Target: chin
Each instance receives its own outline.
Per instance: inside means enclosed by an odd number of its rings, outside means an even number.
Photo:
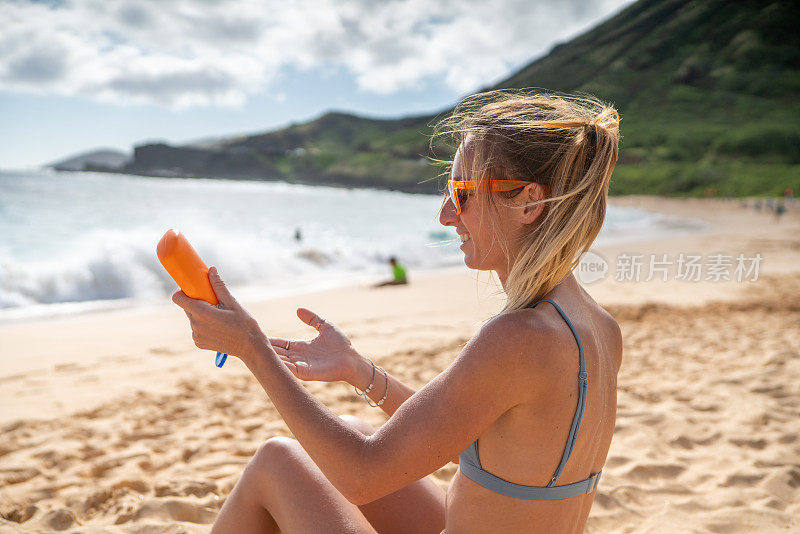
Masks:
[[[492,270],[491,267],[488,267],[480,262],[475,260],[475,258],[471,255],[464,255],[464,261],[465,265],[469,268],[475,270],[483,271]]]

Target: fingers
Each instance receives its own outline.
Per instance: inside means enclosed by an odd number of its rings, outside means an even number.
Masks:
[[[305,380],[310,377],[310,366],[308,362],[302,361],[294,361],[294,362],[283,360],[284,363],[290,370],[298,379]]]
[[[268,339],[273,348],[277,354],[281,355],[285,355],[290,349],[291,343],[289,340],[282,338],[277,338],[269,337]]]
[[[291,362],[284,360],[283,362],[285,365],[296,378],[301,379],[302,379],[301,375],[302,371],[301,370],[296,363]]]
[[[306,324],[315,328],[318,332],[322,325],[326,322],[316,314],[308,309],[302,308],[298,308],[296,313],[297,313],[298,318]]]
[[[284,364],[292,373],[296,378],[303,380],[308,380],[311,375],[311,367],[309,363],[305,361],[301,360],[292,360],[284,358],[281,358],[281,360]]]
[[[231,295],[224,282],[221,278],[215,266],[209,267],[209,279],[213,290],[217,298],[224,307],[229,308],[234,307],[237,303],[236,299]]]
[[[317,317],[315,313],[305,308],[298,308],[296,312],[299,319],[306,324],[312,326],[317,322],[315,318]]]
[[[190,298],[181,290],[174,292],[172,297],[172,301],[184,310],[188,315],[201,309],[205,306],[210,306],[204,301]]]
[[[295,364],[285,360],[283,362],[287,368],[291,371],[294,376],[297,377],[297,369]]]

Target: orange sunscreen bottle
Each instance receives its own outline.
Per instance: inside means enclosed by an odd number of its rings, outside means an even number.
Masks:
[[[213,305],[218,305],[218,300],[211,286],[208,274],[209,269],[183,234],[174,229],[170,229],[166,232],[157,245],[157,255],[161,263],[169,274],[185,294],[191,298],[203,300]],[[222,367],[227,358],[226,354],[216,352],[216,367]]]

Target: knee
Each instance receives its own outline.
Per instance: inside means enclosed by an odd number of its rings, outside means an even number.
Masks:
[[[260,476],[275,476],[280,470],[288,468],[292,469],[302,462],[305,451],[297,440],[282,436],[277,436],[268,439],[259,446],[248,466]],[[350,426],[367,435],[375,434],[376,429],[364,420],[351,415],[341,415],[340,418]]]
[[[260,445],[248,465],[257,473],[262,476],[266,473],[271,473],[275,470],[285,466],[290,463],[292,459],[296,458],[301,448],[300,444],[295,440],[291,438],[281,436],[277,436],[268,439]]]
[[[370,435],[375,434],[376,430],[373,426],[362,419],[348,414],[338,416],[350,426],[358,430],[366,435]]]

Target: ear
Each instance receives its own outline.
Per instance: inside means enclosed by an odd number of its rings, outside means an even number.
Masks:
[[[547,196],[546,186],[533,182],[527,185],[519,195],[523,202],[523,206],[521,216],[523,224],[534,224],[544,211],[545,204],[541,203],[536,203],[548,197]]]

